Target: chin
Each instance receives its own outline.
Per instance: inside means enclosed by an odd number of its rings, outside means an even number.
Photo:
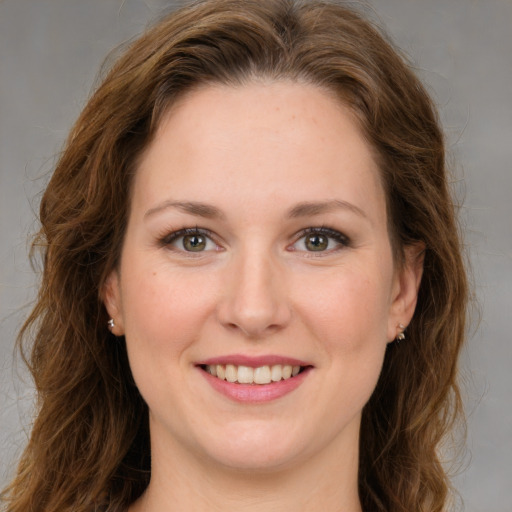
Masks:
[[[262,450],[257,447],[253,446],[248,448],[244,453],[236,452],[211,454],[217,464],[229,470],[247,473],[271,473],[278,472],[294,465],[299,457],[293,454],[280,452],[278,454],[274,449]]]
[[[283,469],[304,457],[304,442],[292,439],[282,430],[269,428],[269,425],[250,425],[246,425],[242,429],[240,424],[236,426],[234,435],[232,429],[222,436],[225,442],[219,443],[219,436],[214,444],[207,442],[204,450],[212,460],[225,467],[234,470],[254,472],[269,471],[277,471]]]

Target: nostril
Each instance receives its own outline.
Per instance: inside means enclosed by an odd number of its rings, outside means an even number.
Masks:
[[[289,322],[291,314],[286,295],[278,293],[275,289],[277,285],[265,284],[259,281],[258,287],[254,282],[257,278],[252,274],[251,279],[252,286],[244,284],[244,279],[238,280],[236,287],[229,287],[224,296],[219,300],[216,310],[217,320],[227,329],[238,332],[249,338],[259,338],[277,332],[286,326]]]

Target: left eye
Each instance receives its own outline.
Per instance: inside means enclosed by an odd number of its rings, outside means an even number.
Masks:
[[[304,232],[300,238],[292,245],[293,249],[296,250],[311,252],[325,252],[333,250],[342,246],[348,246],[348,238],[341,233],[335,230],[324,228],[320,229],[310,228]]]

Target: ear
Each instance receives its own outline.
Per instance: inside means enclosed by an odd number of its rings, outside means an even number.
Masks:
[[[418,292],[422,277],[424,264],[425,245],[422,241],[405,247],[404,252],[404,260],[400,268],[397,269],[394,279],[392,297],[392,301],[388,324],[388,342],[394,341],[398,335],[404,330],[400,325],[407,326],[410,322],[413,316],[417,301]]]
[[[110,317],[114,321],[114,325],[110,329],[113,334],[117,336],[120,336],[124,335],[124,329],[121,298],[119,272],[115,269],[110,273],[105,282],[102,289],[102,298],[107,311]]]

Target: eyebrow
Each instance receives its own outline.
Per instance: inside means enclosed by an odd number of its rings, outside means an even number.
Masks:
[[[144,218],[146,218],[169,208],[175,208],[185,213],[196,216],[212,219],[224,219],[225,217],[221,210],[214,206],[204,203],[192,201],[179,201],[167,200],[150,209],[145,212]]]
[[[288,216],[290,218],[296,218],[308,216],[313,216],[325,213],[328,213],[340,209],[347,210],[368,220],[366,213],[361,209],[355,205],[346,201],[340,200],[329,200],[331,201],[317,202],[307,202],[299,203],[289,211]]]
[[[296,218],[319,215],[324,213],[328,213],[334,210],[343,209],[351,212],[368,220],[368,218],[365,212],[354,204],[341,200],[331,200],[320,202],[302,202],[293,207],[287,214],[287,218]],[[226,219],[225,215],[221,210],[214,206],[206,203],[191,201],[181,201],[167,200],[148,210],[144,213],[144,219],[169,208],[175,208],[185,213],[192,215],[210,219]]]

